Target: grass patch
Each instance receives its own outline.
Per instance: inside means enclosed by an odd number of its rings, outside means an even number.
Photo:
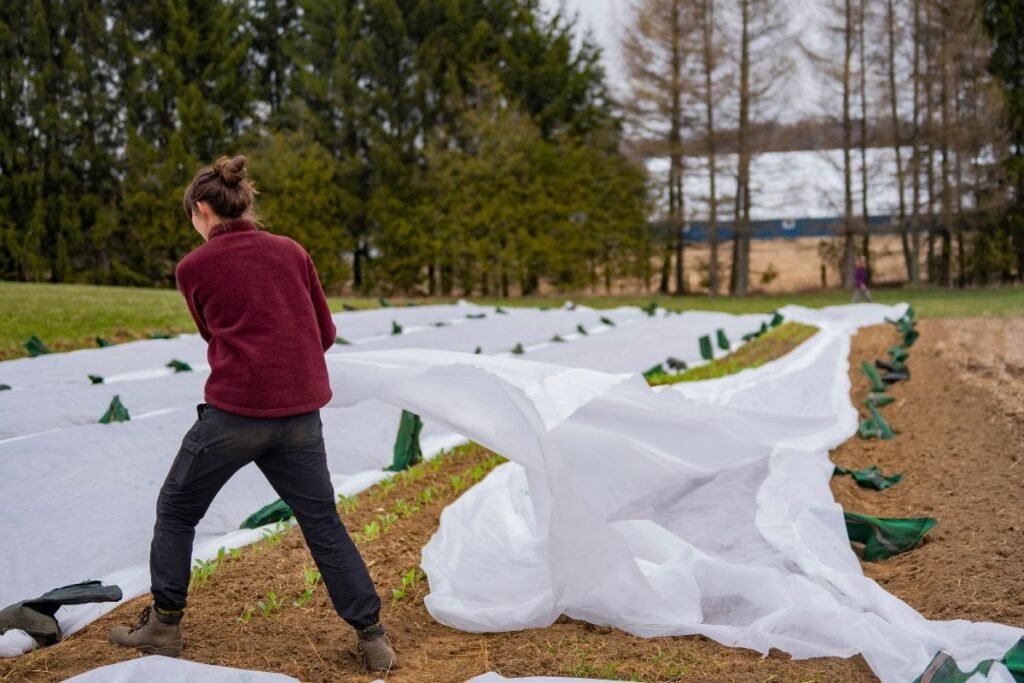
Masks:
[[[27,356],[22,344],[32,335],[38,335],[54,352],[95,347],[98,335],[116,343],[145,338],[157,332],[175,334],[196,332],[181,295],[175,290],[64,284],[0,282],[0,360]],[[891,304],[905,301],[912,304],[919,317],[956,318],[985,316],[1008,317],[1024,316],[1024,289],[1016,287],[954,290],[932,288],[876,290],[873,294],[877,302]],[[596,308],[627,306],[645,307],[652,302],[671,310],[713,310],[736,314],[769,313],[785,304],[798,304],[813,308],[848,303],[850,295],[843,290],[796,294],[759,295],[740,299],[723,297],[713,299],[703,296],[605,296],[571,295],[573,301]],[[506,300],[490,299],[477,301],[485,304],[506,306],[559,307],[569,295]],[[375,298],[330,297],[331,310],[338,312],[351,308],[363,309],[380,307],[380,300]],[[408,304],[453,303],[456,298],[392,299],[389,303],[397,308]]]
[[[649,374],[646,379],[651,386],[657,386],[719,378],[737,373],[745,369],[758,367],[787,354],[816,333],[819,328],[795,322],[786,322],[742,346],[735,352],[704,365],[689,369],[677,374],[665,372]]]

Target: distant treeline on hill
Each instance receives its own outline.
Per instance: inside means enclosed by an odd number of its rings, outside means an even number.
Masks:
[[[597,47],[564,14],[544,14],[538,0],[449,0],[428,3],[385,0],[251,0],[246,1],[10,0],[0,15],[0,279],[170,286],[175,262],[199,242],[181,208],[181,194],[197,168],[223,154],[247,153],[260,196],[258,206],[266,228],[297,238],[313,255],[325,285],[333,291],[507,294],[535,291],[542,280],[562,289],[580,289],[600,280],[650,277],[645,172],[619,153],[621,132],[607,95]]]

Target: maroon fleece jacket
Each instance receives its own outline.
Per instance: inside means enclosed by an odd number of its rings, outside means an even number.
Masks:
[[[336,330],[312,260],[304,248],[291,239],[259,230],[248,220],[238,219],[215,225],[207,242],[184,257],[176,267],[176,280],[202,337],[208,342],[208,359],[211,370],[205,388],[205,401],[217,408],[239,415],[264,418],[282,417],[314,411],[324,406],[332,397],[324,354],[334,343]]]

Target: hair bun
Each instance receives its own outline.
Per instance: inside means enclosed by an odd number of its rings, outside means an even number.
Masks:
[[[244,155],[238,155],[232,158],[222,157],[214,164],[214,168],[226,186],[233,186],[237,185],[247,178],[246,166],[247,160]]]

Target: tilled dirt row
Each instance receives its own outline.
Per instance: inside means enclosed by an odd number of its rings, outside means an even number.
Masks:
[[[934,516],[941,522],[921,548],[881,563],[865,563],[865,572],[929,617],[995,620],[1021,626],[1024,617],[1019,590],[1024,576],[1022,501],[1021,431],[1017,422],[994,418],[1000,406],[991,393],[962,381],[951,359],[936,352],[933,323],[926,321],[911,357],[912,381],[890,390],[900,400],[882,410],[901,436],[890,442],[851,440],[833,453],[835,462],[851,468],[878,464],[886,471],[903,471],[906,480],[885,492],[858,489],[849,477],[833,479],[833,491],[846,509],[878,516]],[[419,564],[420,550],[437,528],[442,509],[497,462],[491,452],[472,446],[405,475],[388,491],[378,487],[358,497],[358,509],[342,510],[342,518],[353,533],[387,515],[388,532],[359,544],[385,602],[383,617],[404,665],[386,678],[393,681],[455,683],[492,669],[507,676],[556,675],[651,681],[789,681],[850,682],[875,680],[861,658],[796,661],[776,652],[764,659],[754,652],[724,647],[702,637],[644,639],[563,618],[551,627],[521,632],[483,635],[462,633],[435,623],[422,604],[427,582],[421,579],[399,600],[391,600],[391,591],[402,587],[402,576]],[[185,658],[206,663],[284,673],[305,681],[371,681],[376,677],[361,671],[350,629],[334,615],[321,585],[301,608],[291,603],[305,588],[303,569],[313,564],[298,529],[243,551],[240,560],[228,560],[190,597]],[[105,643],[110,626],[131,621],[148,599],[148,595],[121,608],[58,645],[12,660],[0,661],[0,681],[58,681],[82,671],[137,656]],[[868,388],[857,370],[860,359],[882,357],[896,336],[890,325],[864,330],[854,341],[851,358],[852,398],[859,405]],[[272,591],[285,603],[266,617],[257,606]]]

